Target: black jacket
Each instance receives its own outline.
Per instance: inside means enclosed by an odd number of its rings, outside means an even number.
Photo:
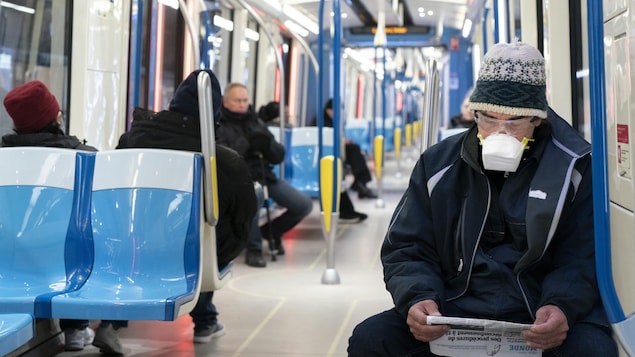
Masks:
[[[484,296],[495,287],[479,285],[475,280],[474,264],[482,251],[490,215],[494,208],[505,218],[506,228],[513,238],[509,244],[518,253],[510,264],[511,278],[508,288],[517,292],[528,315],[533,319],[539,307],[549,304],[556,305],[565,313],[570,325],[581,320],[605,323],[595,276],[590,145],[550,109],[549,116],[538,129],[551,130],[540,140],[536,140],[534,153],[523,159],[517,171],[506,178],[500,193],[481,167],[476,127],[440,142],[423,153],[412,173],[409,185],[394,213],[382,250],[385,283],[399,312],[405,316],[411,306],[420,301],[430,299],[437,301],[443,314],[443,303],[460,300],[470,294]]]
[[[97,149],[82,142],[77,137],[65,135],[61,130],[49,131],[25,134],[8,134],[2,137],[1,146],[6,147],[32,146],[66,148],[87,151],[97,151]]]
[[[252,177],[262,183],[265,178],[267,182],[274,183],[278,179],[273,170],[273,166],[282,162],[285,156],[285,150],[283,146],[277,142],[265,123],[257,117],[256,113],[251,110],[243,114],[230,112],[224,106],[221,110],[221,120],[220,125],[217,131],[218,143],[229,147],[233,149],[245,159],[249,167]],[[262,155],[263,161],[261,162],[260,155]]]
[[[215,145],[216,152],[218,183],[219,218],[216,226],[218,259],[220,269],[237,257],[244,248],[247,242],[250,224],[257,211],[257,201],[251,177],[243,159],[234,151],[223,146]],[[121,136],[117,148],[157,148],[201,152],[201,145],[200,124],[198,120],[176,112],[168,111],[162,111],[158,113],[136,107],[133,113],[133,120],[130,130]]]

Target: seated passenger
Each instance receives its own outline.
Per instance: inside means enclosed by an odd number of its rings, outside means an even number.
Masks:
[[[450,122],[448,126],[449,129],[462,128],[470,128],[474,123],[474,113],[469,108],[470,101],[469,100],[472,90],[469,90],[463,100],[461,107],[461,113],[457,114],[450,118]]]
[[[358,192],[358,196],[360,199],[369,198],[377,198],[377,195],[366,186],[372,179],[370,171],[368,167],[364,156],[359,145],[353,142],[349,139],[345,139],[345,151],[344,160],[345,164],[349,165],[352,171],[354,178],[352,189]],[[324,109],[324,127],[333,127],[333,99],[331,98],[326,103]],[[314,125],[317,125],[317,120],[314,118]]]
[[[531,328],[522,332],[528,346],[541,350],[544,357],[567,356],[619,356],[600,297],[594,263],[595,259],[591,155],[590,145],[571,126],[548,107],[544,59],[537,49],[523,43],[493,45],[484,58],[475,89],[470,98],[470,109],[475,111],[476,124],[463,133],[432,146],[423,153],[412,173],[409,185],[393,215],[381,252],[386,287],[391,293],[395,307],[370,317],[356,326],[349,340],[348,352],[350,357],[383,356],[434,356],[430,350],[430,342],[447,334],[448,325],[427,325],[428,316],[448,316],[482,318],[532,324]]]
[[[32,146],[65,148],[88,151],[98,151],[94,147],[86,145],[75,136],[66,135],[63,130],[64,125],[62,113],[55,97],[41,81],[36,80],[17,87],[8,93],[4,99],[4,106],[13,120],[15,133],[3,136],[1,146],[6,147]],[[125,321],[102,321],[102,325],[97,330],[97,337],[89,325],[89,320],[78,320],[60,319],[60,327],[64,332],[66,351],[81,351],[87,344],[103,345],[107,352],[121,352],[119,343],[116,337],[112,338],[111,326],[126,327]],[[111,344],[116,347],[110,348]]]
[[[134,119],[129,131],[122,135],[117,148],[158,148],[201,152],[201,138],[197,83],[197,77],[201,70],[195,70],[179,85],[169,105],[169,109],[157,113],[136,107],[132,115]],[[218,264],[220,270],[233,260],[244,249],[249,232],[250,224],[257,210],[254,186],[248,169],[244,161],[236,152],[221,145],[216,145],[219,215],[216,227]],[[201,292],[196,305],[190,313],[194,323],[194,343],[205,343],[214,338],[220,337],[225,334],[224,326],[217,321],[218,312],[212,301],[214,291]],[[211,70],[205,70],[211,77],[213,105],[215,110],[220,109],[220,87],[217,79]],[[220,116],[216,112],[215,119]]]
[[[284,234],[290,230],[312,211],[313,203],[311,198],[276,176],[272,169],[273,165],[283,162],[285,154],[284,147],[278,143],[262,121],[250,107],[247,87],[238,83],[230,83],[225,89],[221,114],[221,122],[218,132],[218,142],[234,149],[246,160],[253,178],[267,187],[270,197],[280,206],[287,209],[284,213],[267,223],[258,231],[259,217],[254,218],[246,253],[246,264],[253,267],[265,267],[266,263],[263,257],[262,248],[262,236],[273,239],[273,246],[269,249],[282,256],[285,252],[281,239]]]

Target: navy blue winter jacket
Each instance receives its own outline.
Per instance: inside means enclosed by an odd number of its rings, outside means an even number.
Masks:
[[[605,316],[601,308],[595,273],[590,145],[566,122],[549,109],[548,120],[542,120],[549,134],[541,140],[532,154],[523,159],[517,171],[509,174],[498,196],[498,205],[514,238],[523,242],[518,259],[513,266],[514,290],[519,289],[528,314],[534,320],[537,308],[546,305],[556,305],[564,312],[570,325],[581,320],[605,323]],[[467,292],[476,290],[470,284],[475,257],[492,203],[494,187],[481,168],[476,125],[469,130],[440,142],[423,153],[412,173],[409,185],[394,213],[381,252],[386,286],[392,297],[398,311],[405,317],[410,307],[419,301],[431,299],[436,301],[442,309],[443,303],[460,299]],[[482,286],[483,294],[488,287]]]

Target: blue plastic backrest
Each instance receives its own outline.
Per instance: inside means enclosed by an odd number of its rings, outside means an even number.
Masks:
[[[156,149],[128,149],[98,153],[93,189],[92,227],[96,255],[92,279],[96,278],[102,282],[112,283],[113,288],[126,289],[138,290],[140,300],[145,296],[141,284],[154,284],[163,285],[167,294],[194,290],[198,280],[200,252],[200,197],[202,157],[198,154]],[[190,158],[189,164],[183,159],[170,159],[179,157]],[[126,157],[136,157],[135,162]]]
[[[50,295],[78,288],[90,272],[92,261],[92,243],[82,230],[88,220],[88,204],[90,196],[90,186],[94,153],[79,153],[70,149],[36,147],[0,148],[0,227],[0,288],[0,299],[3,305],[0,310],[4,312],[27,312],[39,317],[50,317]]]
[[[318,197],[319,191],[319,164],[320,160],[318,146],[318,127],[303,127],[301,128],[293,128],[291,136],[288,156],[290,161],[288,168],[285,165],[285,177],[288,182],[297,189],[312,197]],[[327,127],[323,127],[323,149],[322,156],[333,155],[333,128]]]
[[[361,150],[367,153],[370,153],[371,141],[371,136],[370,128],[371,124],[369,119],[349,119],[346,120],[344,129],[345,133],[345,137],[350,140],[359,145]]]

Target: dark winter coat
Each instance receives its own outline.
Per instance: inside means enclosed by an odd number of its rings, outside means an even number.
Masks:
[[[536,139],[532,153],[523,159],[518,169],[500,182],[500,193],[496,184],[481,168],[476,125],[469,130],[440,142],[423,153],[412,173],[409,185],[393,215],[381,253],[385,282],[398,311],[405,317],[410,307],[418,302],[429,299],[435,300],[443,312],[444,303],[473,302],[473,306],[467,306],[467,312],[478,316],[487,307],[491,291],[506,291],[512,297],[519,297],[509,304],[521,309],[532,322],[537,309],[548,304],[558,306],[566,316],[570,325],[581,320],[605,323],[596,281],[594,243],[590,145],[550,109],[549,116],[536,130],[544,134],[542,139]],[[497,216],[505,225],[501,228],[507,238],[505,244],[492,242],[490,218]],[[475,265],[487,266],[487,274],[477,272]],[[494,280],[507,275],[501,282],[503,287],[495,286]],[[497,249],[502,249],[504,253],[496,255]],[[501,264],[507,264],[507,269],[501,269]],[[484,248],[488,239],[490,247]]]
[[[262,183],[265,178],[267,182],[272,183],[276,182],[278,178],[273,171],[273,166],[282,162],[285,156],[285,148],[277,142],[265,123],[257,117],[256,113],[251,110],[243,114],[230,112],[224,106],[221,110],[221,120],[220,125],[217,131],[218,143],[229,147],[233,149],[245,159],[249,167],[252,177]],[[262,155],[262,162],[259,155]]]
[[[248,238],[249,226],[257,211],[257,201],[251,176],[245,162],[236,152],[221,145],[215,145],[216,152],[218,183],[219,218],[216,226],[218,263],[221,268],[237,257],[244,248]],[[176,112],[168,111],[162,111],[157,113],[136,107],[133,113],[133,120],[130,130],[121,136],[117,148],[157,148],[201,152],[201,143],[200,124],[198,120]]]
[[[85,145],[85,143],[80,141],[77,137],[65,135],[61,130],[57,129],[53,130],[24,134],[8,134],[2,137],[1,146],[6,147],[32,146],[66,148],[87,151],[97,151],[97,149],[91,146]]]

